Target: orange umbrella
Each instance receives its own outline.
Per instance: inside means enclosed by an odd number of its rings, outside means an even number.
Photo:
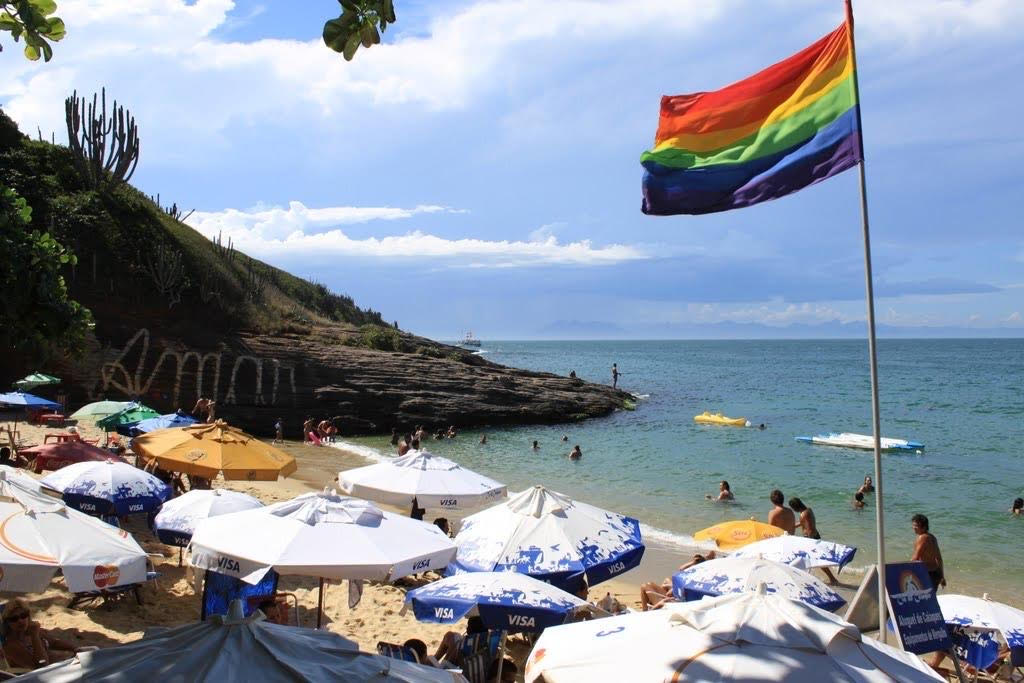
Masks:
[[[185,427],[157,430],[135,438],[132,443],[133,450],[147,460],[156,460],[158,466],[163,469],[211,479],[220,474],[227,480],[274,481],[280,476],[289,476],[297,467],[294,457],[219,420],[212,424],[197,424]]]
[[[736,520],[721,523],[694,533],[694,540],[714,540],[722,550],[733,550],[754,542],[783,535],[784,531],[777,527],[751,519],[749,520]]]

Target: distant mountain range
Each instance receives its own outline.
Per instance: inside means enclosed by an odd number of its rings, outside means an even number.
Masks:
[[[774,326],[757,323],[724,322],[701,324],[672,324],[623,326],[613,322],[568,320],[553,322],[536,331],[537,337],[572,339],[588,338],[603,339],[830,339],[865,338],[867,334],[866,322],[806,324],[793,324],[785,326]],[[875,331],[879,338],[1024,338],[1024,327],[995,328],[943,326],[896,326],[880,324]]]

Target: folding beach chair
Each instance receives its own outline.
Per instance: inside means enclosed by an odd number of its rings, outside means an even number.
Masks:
[[[279,577],[277,573],[271,570],[258,584],[252,585],[230,576],[207,570],[205,573],[202,600],[201,620],[206,620],[209,616],[228,613],[228,607],[233,600],[240,599],[242,603],[244,614],[247,617],[258,608],[259,603],[265,599],[274,599]]]
[[[106,588],[90,591],[75,593],[68,605],[69,610],[81,607],[88,607],[99,600],[103,606],[112,605],[123,600],[129,596],[134,596],[137,604],[141,606],[143,602],[141,590],[142,586],[148,583],[156,584],[157,579],[162,576],[162,572],[152,571],[147,571],[145,583],[128,584],[111,588]]]
[[[377,643],[376,649],[379,655],[414,663],[421,663],[417,654],[412,648],[402,646],[397,644],[381,641]]]

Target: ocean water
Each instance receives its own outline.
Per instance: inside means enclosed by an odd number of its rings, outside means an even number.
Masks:
[[[619,364],[621,387],[639,396],[636,409],[578,424],[473,430],[461,433],[458,439],[427,442],[426,448],[507,483],[512,491],[539,483],[590,503],[639,518],[649,542],[689,550],[693,532],[729,518],[767,517],[771,488],[800,498],[814,510],[822,537],[856,546],[859,552],[850,568],[855,572],[876,559],[874,494],[863,513],[852,510],[852,495],[873,468],[872,452],[802,444],[793,437],[832,431],[871,433],[870,382],[866,340],[790,341],[671,341],[483,342],[486,358],[508,366],[566,374],[571,370],[590,381],[609,382],[611,363]],[[919,441],[926,446],[921,454],[883,454],[883,481],[887,560],[908,559],[914,543],[909,517],[919,512],[927,515],[944,555],[949,592],[989,593],[996,599],[1024,605],[1022,562],[1024,518],[1013,518],[1007,512],[1014,497],[1024,496],[1024,340],[882,340],[878,341],[882,435]],[[701,426],[692,417],[705,410],[746,417],[756,428]],[[394,452],[385,438],[373,437],[350,440],[366,455]],[[723,478],[729,481],[738,501],[732,505],[705,501]],[[577,443],[585,457],[576,463],[564,456]],[[482,432],[488,435],[487,445],[477,443]]]

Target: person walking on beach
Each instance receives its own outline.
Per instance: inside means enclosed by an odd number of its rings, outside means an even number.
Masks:
[[[785,507],[785,500],[784,495],[780,490],[776,489],[770,493],[770,500],[774,506],[768,516],[768,524],[783,529],[786,533],[795,534],[796,519],[793,511],[789,508]]]
[[[816,519],[812,509],[804,504],[799,497],[794,497],[789,500],[789,506],[795,513],[799,514],[799,525],[803,532],[804,537],[819,540],[822,538],[816,526]],[[822,569],[828,579],[830,585],[835,585],[839,582],[827,567],[822,567]]]
[[[274,443],[279,443],[283,442],[283,418],[278,417],[276,422],[274,426],[275,430],[275,436]]]
[[[617,388],[617,383],[620,373],[617,367],[617,363],[613,363],[611,372],[612,376],[613,384],[613,389]]]
[[[945,588],[946,584],[942,557],[936,537],[930,533],[928,518],[922,514],[916,514],[911,518],[913,531],[917,536],[911,561],[919,561],[924,564],[936,592],[940,586]]]

